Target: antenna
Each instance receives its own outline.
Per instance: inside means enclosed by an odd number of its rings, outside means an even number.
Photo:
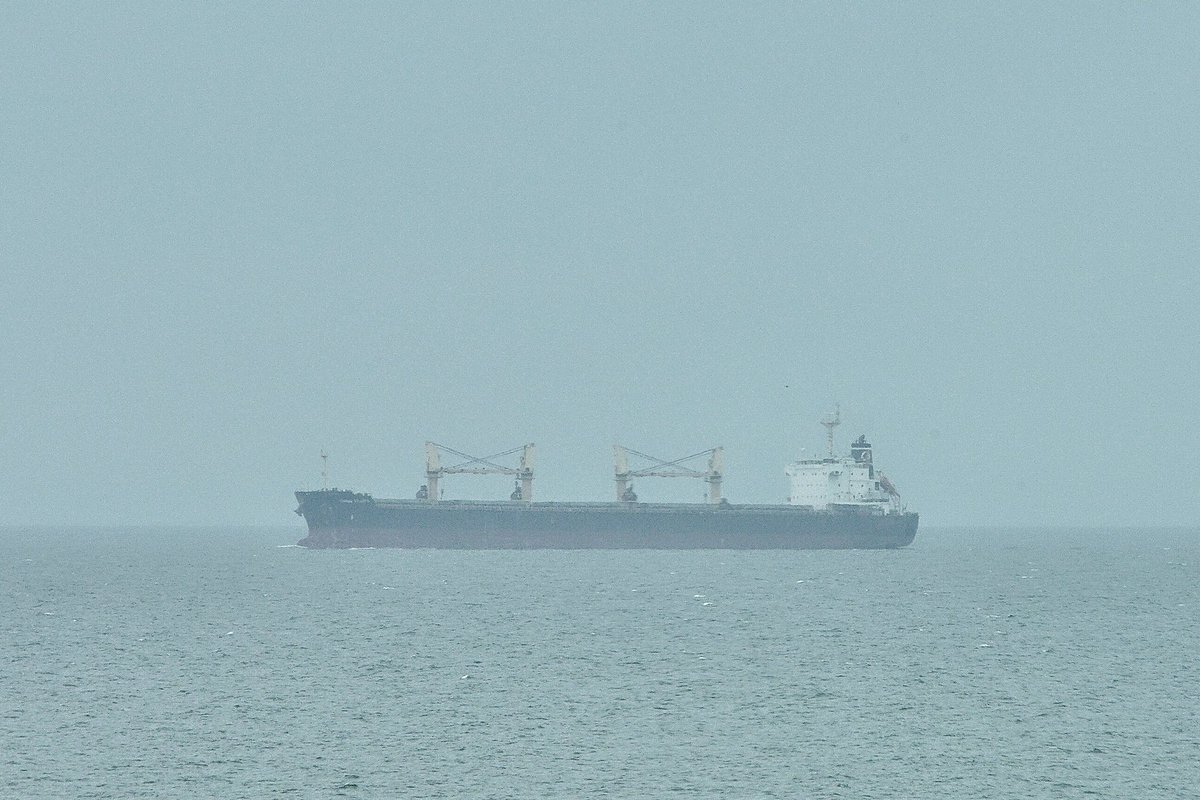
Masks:
[[[840,425],[840,403],[835,407],[835,412],[827,413],[822,419],[820,424],[827,428],[827,441],[829,458],[833,458],[834,453],[833,434],[834,428]]]
[[[326,451],[322,448],[320,455],[323,463],[321,472],[322,478],[323,489],[328,491],[328,474],[327,463],[328,455]]]

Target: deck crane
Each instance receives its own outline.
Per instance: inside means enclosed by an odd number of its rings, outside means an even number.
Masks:
[[[531,443],[499,453],[483,457],[473,456],[428,440],[425,444],[427,461],[426,476],[427,482],[418,494],[418,499],[425,499],[435,503],[440,499],[439,485],[442,477],[448,474],[497,474],[512,475],[519,483],[510,498],[528,503],[532,502],[532,488],[535,445]],[[518,452],[522,453],[518,467],[507,467],[492,461]],[[467,460],[451,466],[442,466],[440,455],[444,452]]]
[[[619,445],[614,445],[614,458],[617,501],[631,502],[636,500],[636,495],[632,491],[631,480],[638,477],[687,477],[703,479],[709,485],[708,496],[709,502],[715,505],[722,502],[723,458],[723,447],[717,447],[674,460],[665,460]],[[708,470],[702,471],[684,466],[685,462],[708,455]],[[649,466],[641,469],[630,470],[628,460],[630,454],[653,462]]]

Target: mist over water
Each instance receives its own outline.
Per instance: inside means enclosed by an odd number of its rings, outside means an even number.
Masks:
[[[1174,477],[1200,474],[1196,310],[1200,305],[1199,4],[956,4],[808,2],[508,3],[256,3],[6,3],[0,21],[0,386],[0,474],[7,525],[276,525],[294,490],[321,486],[321,451],[330,453],[331,485],[405,498],[423,482],[425,440],[481,454],[537,442],[537,497],[559,501],[611,496],[613,443],[671,457],[723,445],[730,501],[773,504],[787,494],[782,465],[824,449],[819,417],[842,402],[838,449],[863,432],[906,501],[935,525],[1195,525],[1200,499]],[[655,487],[662,499],[697,501],[699,486]]]
[[[375,550],[316,552],[290,547],[302,529],[142,529],[6,529],[0,535],[0,794],[7,797],[674,797],[1187,797],[1200,792],[1200,637],[1196,609],[1200,530],[924,530],[906,550],[825,552],[462,552]]]
[[[0,528],[0,798],[428,797],[1200,798],[1197,595],[1200,447],[1196,323],[1200,297],[1199,4],[857,4],[809,3],[264,3],[7,3],[0,17],[0,453],[6,528]],[[303,551],[292,492],[325,485],[409,498],[425,478],[425,440],[483,453],[536,441],[538,500],[612,499],[614,443],[668,456],[725,447],[724,494],[734,503],[779,503],[789,490],[781,466],[824,449],[818,419],[842,402],[836,452],[864,433],[907,505],[935,526],[902,552],[561,552]],[[704,501],[699,482],[641,487],[642,501]],[[507,480],[449,483],[445,498],[510,496]],[[1192,525],[1189,529],[1011,529],[1020,525]],[[294,527],[127,527],[274,524]]]

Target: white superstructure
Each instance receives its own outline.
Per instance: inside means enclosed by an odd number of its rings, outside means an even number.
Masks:
[[[827,457],[819,459],[800,459],[784,468],[790,480],[791,490],[787,503],[819,510],[858,511],[862,513],[882,514],[897,513],[901,511],[899,496],[894,487],[883,474],[877,471],[873,463],[871,446],[863,435],[852,443],[850,456],[838,458],[833,455],[832,429],[840,423],[840,414],[826,418],[823,422],[829,433],[829,451]]]

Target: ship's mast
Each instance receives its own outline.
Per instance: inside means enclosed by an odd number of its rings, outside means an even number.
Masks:
[[[833,438],[834,434],[834,428],[840,425],[840,404],[836,406],[835,412],[826,414],[820,422],[827,429],[827,437],[828,455],[831,460],[834,456],[834,442]]]
[[[321,475],[322,475],[322,483],[323,489],[328,490],[328,473],[327,464],[328,454],[323,448],[320,454],[323,463]]]

